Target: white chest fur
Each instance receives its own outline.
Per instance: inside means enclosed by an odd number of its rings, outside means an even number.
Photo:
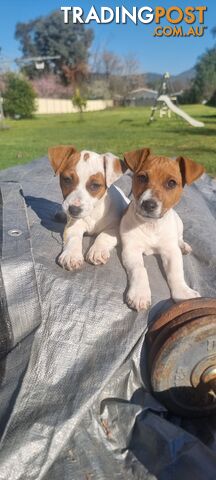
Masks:
[[[154,253],[157,253],[166,245],[177,241],[178,237],[182,234],[183,228],[182,221],[176,212],[171,209],[161,218],[157,219],[147,218],[145,219],[136,213],[134,204],[132,201],[126,214],[123,218],[121,224],[121,235],[123,244],[128,241],[143,247],[143,252],[147,255]]]

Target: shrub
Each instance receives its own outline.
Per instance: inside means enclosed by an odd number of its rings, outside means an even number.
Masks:
[[[200,103],[202,102],[202,98],[199,92],[195,86],[193,86],[189,89],[184,90],[182,94],[178,96],[179,103],[182,104],[195,104]]]
[[[216,89],[213,94],[207,104],[208,105],[214,107],[216,107]]]
[[[81,94],[79,89],[77,88],[73,97],[72,96],[72,100],[73,106],[77,108],[78,109],[80,114],[80,118],[82,119],[82,116],[83,112],[87,105],[87,101]]]
[[[7,116],[22,118],[31,118],[36,108],[35,101],[36,95],[31,85],[23,76],[13,73],[8,73],[5,79],[6,83],[6,87],[4,93],[4,111]]]

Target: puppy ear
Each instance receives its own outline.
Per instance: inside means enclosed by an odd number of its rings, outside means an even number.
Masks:
[[[150,149],[148,148],[143,148],[135,151],[127,152],[124,155],[124,159],[126,164],[128,168],[135,172],[139,170],[139,168],[143,162],[147,159],[150,153]]]
[[[73,146],[64,146],[60,145],[62,146],[57,146],[49,148],[48,151],[48,157],[56,175],[58,175],[62,169],[63,166],[66,160],[68,160],[73,154],[77,152],[76,148]]]
[[[106,184],[108,188],[119,178],[121,177],[126,170],[126,168],[124,162],[117,157],[115,156],[111,153],[107,153],[103,155]]]
[[[180,170],[182,177],[183,182],[183,186],[186,184],[190,185],[193,182],[199,178],[205,171],[204,167],[200,164],[197,163],[190,159],[181,156],[176,159],[176,161],[179,165]]]

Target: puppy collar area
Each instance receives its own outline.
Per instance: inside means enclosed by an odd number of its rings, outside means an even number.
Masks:
[[[188,24],[192,24],[196,22],[203,24],[204,22],[204,14],[207,10],[207,6],[190,6],[183,8],[176,6],[172,6],[168,8],[160,6],[153,8],[150,6],[143,6],[139,7],[133,6],[129,8],[129,9],[123,6],[117,6],[113,8],[107,6],[97,7],[97,9],[93,4],[87,11],[79,6],[61,6],[61,10],[63,15],[63,21],[65,24],[72,23],[74,24],[79,23],[83,23],[88,24],[92,22],[99,24],[107,24],[111,23],[122,24],[127,24],[129,21],[137,25],[138,23],[147,24],[154,22],[159,25],[163,19],[172,24],[178,24],[183,21]]]

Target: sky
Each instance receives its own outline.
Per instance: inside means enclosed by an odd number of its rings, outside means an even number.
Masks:
[[[208,9],[205,15],[205,26],[208,27],[203,37],[176,38],[172,37],[154,37],[153,32],[155,27],[154,23],[147,25],[140,24],[136,25],[129,22],[125,25],[107,24],[100,25],[93,22],[85,28],[93,28],[95,37],[92,49],[107,49],[119,55],[133,54],[138,59],[141,72],[150,72],[161,73],[168,71],[172,74],[178,74],[194,66],[198,58],[207,48],[211,48],[215,41],[210,30],[216,25],[216,0],[210,0],[125,0],[123,4],[129,10],[133,6],[140,7],[148,5],[153,8],[159,5],[168,8],[173,5],[181,7],[183,9],[187,6],[197,6],[206,5]],[[101,6],[106,6],[113,7],[123,5],[119,2],[114,0],[95,1],[77,0],[1,0],[0,11],[0,45],[3,55],[12,59],[22,56],[18,43],[14,37],[16,22],[27,22],[41,16],[46,15],[55,10],[60,10],[61,6],[81,6],[87,14],[93,4],[99,12]],[[68,31],[73,27],[68,27]],[[188,29],[188,25],[184,28]]]

